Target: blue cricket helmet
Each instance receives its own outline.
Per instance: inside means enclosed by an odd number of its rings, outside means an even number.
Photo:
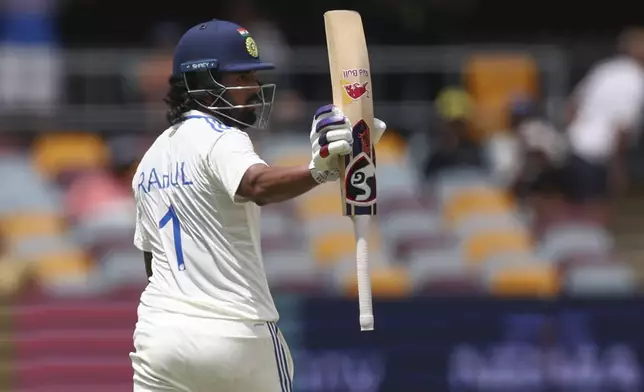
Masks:
[[[183,78],[189,95],[204,109],[244,127],[264,128],[268,126],[268,122],[275,96],[275,84],[261,84],[253,86],[226,86],[221,83],[219,76],[223,73],[271,70],[275,68],[273,64],[261,61],[257,44],[246,29],[232,22],[215,19],[192,27],[182,37],[176,47],[173,60],[173,76]],[[233,90],[246,90],[253,90],[250,100],[244,103],[232,102],[226,92]],[[192,74],[200,75],[198,78],[191,78]]]
[[[183,35],[175,49],[173,64],[173,74],[180,77],[183,72],[193,71],[201,69],[210,69],[220,72],[239,72],[263,70],[270,70],[276,68],[273,64],[261,61],[258,48],[254,40],[246,29],[234,23],[217,19],[195,25]]]

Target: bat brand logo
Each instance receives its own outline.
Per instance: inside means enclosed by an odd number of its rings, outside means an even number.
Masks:
[[[369,77],[369,70],[364,68],[353,68],[349,69],[345,69],[341,72],[343,72],[343,76],[344,78],[355,77],[363,76],[365,77]]]
[[[362,153],[357,157],[346,167],[345,184],[345,196],[348,203],[358,206],[369,206],[376,202],[376,186],[375,169],[370,159],[365,153]]]
[[[363,97],[369,98],[368,82],[361,83],[357,82],[352,83],[343,83],[343,87],[344,91],[349,98],[354,101],[359,99]]]
[[[210,62],[204,62],[200,63],[193,64],[190,66],[194,69],[201,69],[210,67]]]

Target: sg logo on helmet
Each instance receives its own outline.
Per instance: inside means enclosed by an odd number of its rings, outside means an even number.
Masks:
[[[252,37],[247,37],[245,41],[246,49],[250,56],[254,58],[258,58],[259,54],[258,49],[256,43]]]

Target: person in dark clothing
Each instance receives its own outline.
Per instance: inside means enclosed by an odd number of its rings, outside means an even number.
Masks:
[[[440,120],[440,127],[434,135],[432,145],[436,147],[431,151],[423,167],[424,176],[428,178],[445,169],[460,167],[481,167],[483,163],[480,145],[470,137],[470,125],[471,103],[468,95],[464,90],[450,88],[442,91],[436,101],[436,110]]]

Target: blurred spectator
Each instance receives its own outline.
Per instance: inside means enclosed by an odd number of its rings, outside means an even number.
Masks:
[[[57,0],[5,0],[0,3],[0,81],[0,107],[4,111],[27,110],[32,113],[45,114],[53,114],[57,104],[60,100],[60,61],[58,51],[59,40],[56,19],[59,4]]]
[[[494,180],[500,185],[506,187],[511,187],[514,182],[518,177],[523,159],[521,152],[520,136],[517,129],[517,125],[521,122],[511,112],[510,129],[494,132],[484,143],[485,147],[484,151],[485,161],[487,167]]]
[[[425,177],[429,178],[441,170],[461,166],[481,166],[483,162],[481,152],[480,144],[471,137],[471,125],[470,121],[471,109],[471,100],[466,92],[457,88],[447,88],[440,93],[436,101],[436,111],[440,121],[440,125],[432,144],[432,148],[423,169]]]
[[[528,98],[518,98],[510,102],[510,131],[494,133],[486,143],[486,152],[488,165],[493,176],[497,182],[506,187],[534,213],[534,229],[542,228],[542,222],[549,220],[551,214],[556,214],[561,208],[565,186],[562,169],[567,157],[567,143],[563,135],[542,114],[534,101]]]
[[[626,152],[638,133],[641,119],[641,112],[644,107],[644,28],[633,28],[623,32],[618,41],[619,54],[594,66],[577,87],[572,95],[569,116],[570,122],[567,131],[571,146],[572,154],[566,166],[566,176],[569,187],[568,192],[572,201],[582,207],[583,215],[606,224],[609,218],[609,202],[611,197],[625,189],[627,179]]]
[[[504,168],[497,160],[496,168],[508,175],[509,186],[520,196],[536,195],[547,195],[562,192],[561,169],[567,155],[567,142],[563,136],[539,111],[535,102],[528,99],[518,99],[513,102],[510,112],[511,116],[510,121],[511,126],[510,137],[516,140],[516,149],[513,155],[513,161],[503,162]]]
[[[116,211],[129,210],[133,203],[129,189],[117,178],[106,172],[92,172],[78,176],[70,185],[65,196],[66,209],[69,219],[76,222],[81,221],[90,221],[102,216],[108,216]]]

